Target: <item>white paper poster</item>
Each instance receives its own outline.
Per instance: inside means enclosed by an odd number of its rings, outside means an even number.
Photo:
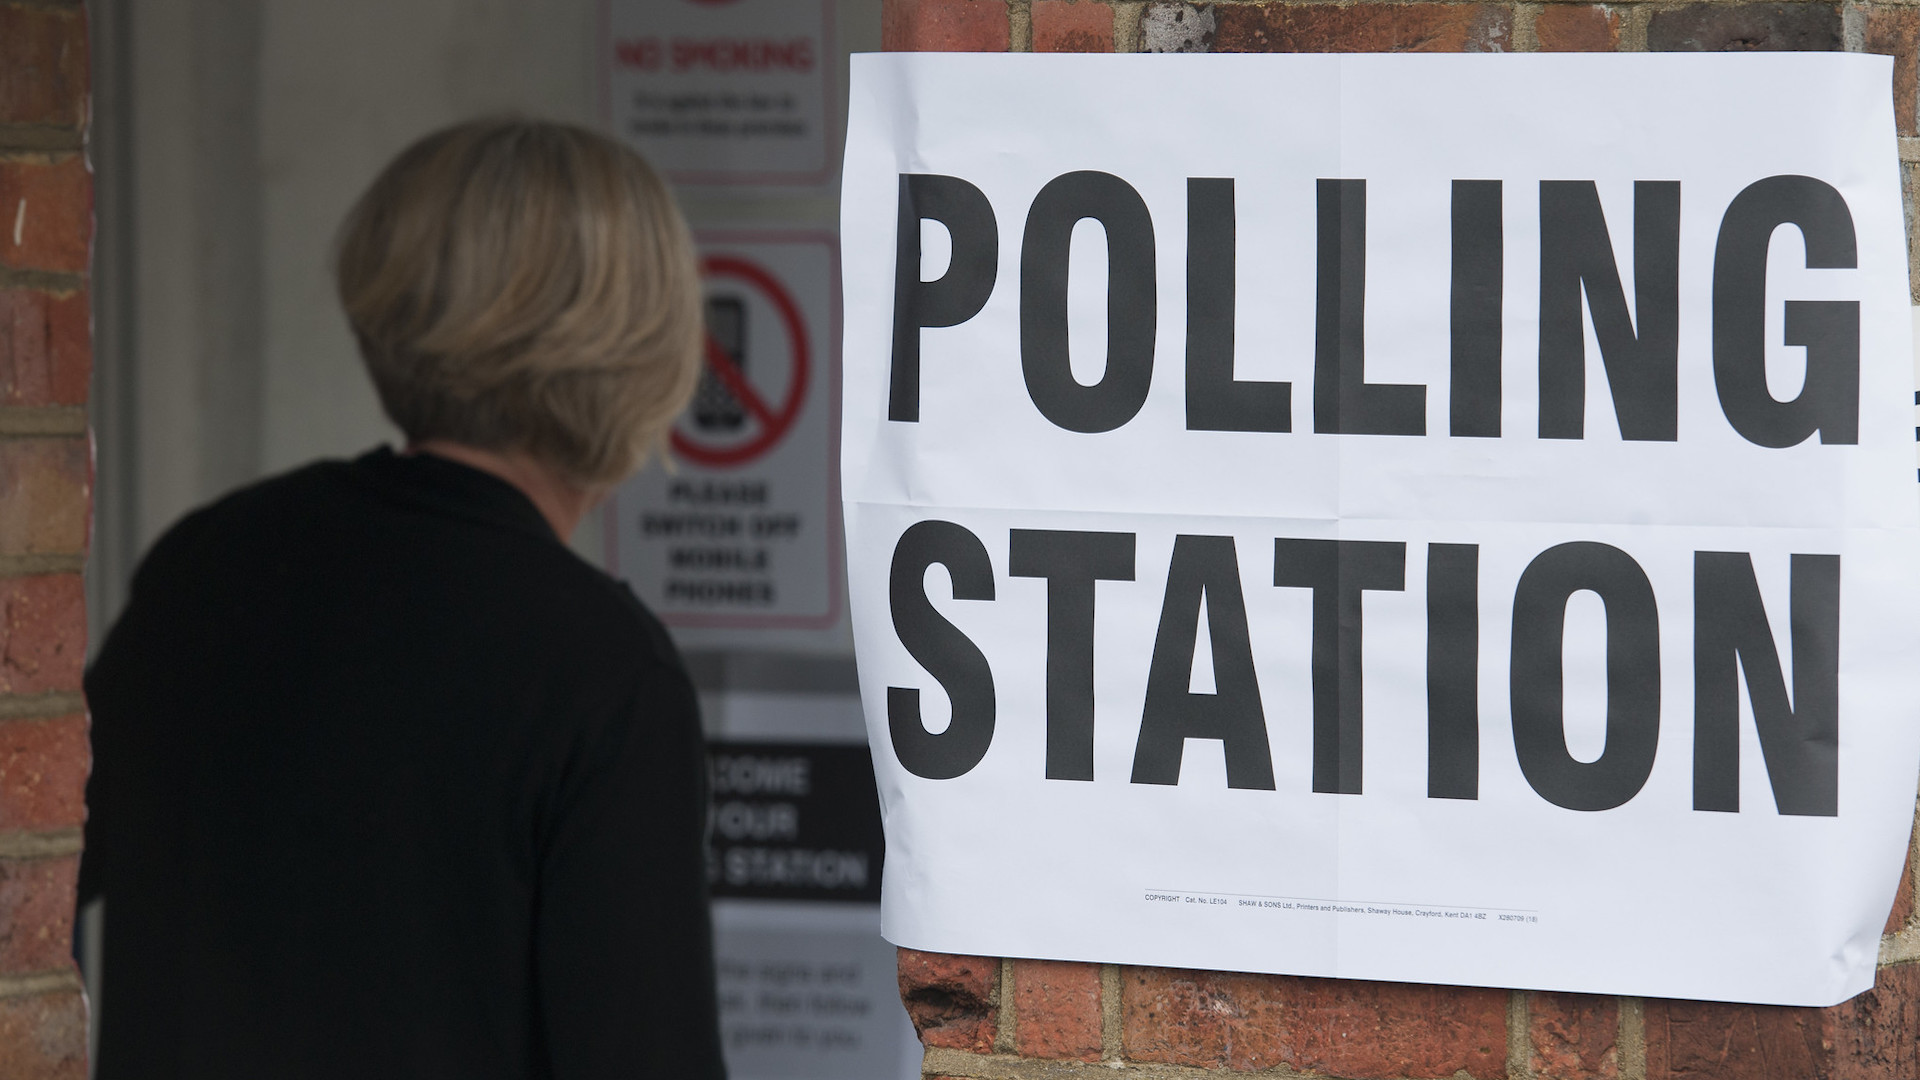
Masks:
[[[653,462],[619,489],[605,514],[609,571],[625,577],[686,648],[769,647],[834,651],[845,648],[845,613],[835,457],[839,371],[837,246],[833,234],[818,229],[706,230],[697,234],[705,283],[707,334],[705,365],[695,397],[670,436],[673,463]]]
[[[1780,54],[1692,56],[868,56],[856,58],[841,222],[847,298],[843,476],[853,625],[887,839],[883,930],[895,944],[948,952],[1803,1005],[1829,1005],[1868,987],[1913,814],[1920,745],[1920,503],[1914,491],[1907,269],[1886,57]]]
[[[602,0],[602,92],[606,116],[613,129],[679,185],[821,186],[831,181],[833,142],[831,73],[836,65],[832,0]]]

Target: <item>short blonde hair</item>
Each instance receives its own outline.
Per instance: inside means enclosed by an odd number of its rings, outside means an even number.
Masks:
[[[363,194],[344,221],[336,255],[337,290],[386,413],[413,442],[443,438],[489,450],[522,450],[584,487],[618,482],[661,446],[697,383],[703,334],[699,280],[688,231],[665,185],[639,155],[590,130],[554,123],[497,117],[469,122],[426,136],[399,155]]]

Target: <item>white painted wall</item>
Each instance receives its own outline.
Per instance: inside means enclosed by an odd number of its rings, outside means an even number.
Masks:
[[[117,4],[113,17],[128,22],[128,51],[114,59],[123,65],[131,123],[121,124],[131,168],[101,176],[131,179],[132,191],[104,193],[103,201],[130,204],[134,235],[101,245],[126,261],[125,267],[96,267],[96,274],[130,281],[131,304],[97,313],[103,319],[125,312],[133,326],[107,336],[126,343],[127,356],[103,357],[96,374],[125,405],[126,430],[102,431],[101,469],[123,466],[132,476],[102,476],[124,494],[118,502],[99,506],[102,528],[118,529],[110,514],[134,516],[137,547],[145,548],[162,525],[214,492],[252,477],[257,450],[260,335],[255,57],[257,20],[250,0],[182,0],[167,4]]]
[[[591,124],[595,108],[593,0],[266,0],[261,45],[261,158],[265,337],[260,470],[272,473],[317,457],[346,455],[397,435],[379,411],[334,298],[330,266],[331,245],[339,222],[356,196],[397,152],[427,131],[471,116],[504,111]]]
[[[128,507],[101,506],[101,515],[129,514],[141,548],[181,514],[243,481],[321,457],[347,456],[398,436],[381,415],[333,296],[329,263],[334,232],[349,205],[387,160],[415,138],[451,122],[501,110],[598,125],[598,0],[180,0],[158,5],[117,0],[128,20],[134,210],[130,243],[135,314],[123,379],[129,384],[133,431],[100,433],[136,447]],[[682,203],[697,224],[763,221],[830,225],[838,215],[833,193],[809,198],[687,194]],[[843,52],[879,48],[879,0],[836,0]],[[600,532],[590,521],[580,537],[589,550]]]

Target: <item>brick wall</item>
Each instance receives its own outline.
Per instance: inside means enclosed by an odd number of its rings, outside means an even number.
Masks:
[[[88,273],[92,223],[92,180],[84,152],[89,76],[85,11],[78,1],[0,2],[0,1076],[12,1080],[85,1080],[87,1007],[70,953],[89,746],[80,683],[85,652],[84,602],[80,575],[90,527],[91,454],[86,415],[91,353]]]
[[[1911,858],[1885,932],[1876,988],[1833,1009],[1801,1009],[939,955],[900,950],[900,993],[927,1049],[925,1076],[995,1080],[1069,1080],[1074,1077],[1202,1078],[1245,1073],[1372,1080],[1920,1080],[1920,936]],[[1378,2],[1374,0],[1226,0],[1210,4],[1121,0],[883,0],[883,47],[903,51],[1592,51],[1849,50],[1895,55],[1894,94],[1913,252],[1913,199],[1920,176],[1920,138],[1916,138],[1920,3],[1562,2]]]

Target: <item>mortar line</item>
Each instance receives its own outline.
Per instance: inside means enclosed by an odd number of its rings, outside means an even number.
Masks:
[[[1014,1053],[1017,1034],[1017,1019],[1014,1006],[1014,961],[1010,958],[1002,958],[994,992],[996,1008],[996,1032],[993,1049],[999,1053]]]
[[[1648,30],[1653,12],[1653,4],[1633,3],[1624,5],[1618,40],[1617,52],[1648,52]]]
[[[79,854],[83,848],[83,830],[77,826],[71,828],[0,833],[0,858],[27,861],[65,857]]]
[[[1535,2],[1520,2],[1512,5],[1512,48],[1515,53],[1530,53],[1540,51],[1537,30],[1537,20],[1546,4]]]
[[[52,294],[57,297],[64,297],[80,291],[86,287],[87,279],[85,273],[22,269],[0,267],[0,289],[38,290]]]
[[[0,406],[0,436],[81,436],[87,434],[87,416],[84,406]]]
[[[1617,1066],[1621,1080],[1646,1080],[1647,1076],[1644,1000],[1638,997],[1620,997],[1618,1006],[1619,1024],[1617,1038]]]
[[[1101,1003],[1101,1030],[1102,1060],[1120,1062],[1124,1057],[1123,1033],[1122,986],[1119,964],[1101,964],[1100,969]]]
[[[1532,1080],[1530,1025],[1530,993],[1524,990],[1510,990],[1507,1010],[1507,1048],[1506,1067],[1508,1080]]]
[[[0,999],[33,996],[63,991],[77,991],[83,988],[77,973],[69,969],[12,976],[0,977]]]
[[[24,695],[0,695],[0,720],[49,720],[87,711],[85,700],[81,693],[69,691]]]
[[[1140,52],[1142,47],[1142,33],[1141,26],[1147,4],[1144,0],[1111,0],[1114,12],[1114,52],[1124,54]]]
[[[1193,1066],[1025,1058],[1003,1054],[982,1054],[931,1046],[925,1053],[923,1076],[964,1078],[968,1080],[1144,1080],[1219,1080],[1227,1074],[1221,1069]],[[1283,1065],[1267,1068],[1231,1072],[1234,1078],[1281,1080],[1344,1080],[1339,1074],[1307,1071]]]
[[[1032,52],[1032,31],[1031,0],[1008,0],[1009,34],[1009,52]]]

